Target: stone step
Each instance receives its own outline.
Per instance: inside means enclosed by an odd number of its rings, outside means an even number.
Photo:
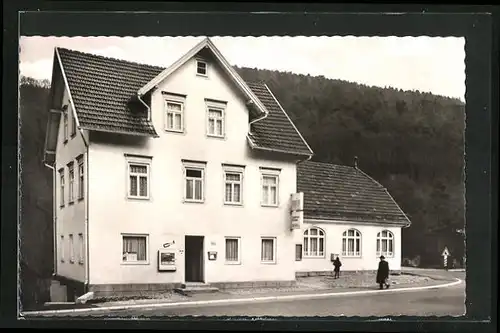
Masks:
[[[218,288],[208,285],[210,284],[202,283],[186,283],[181,285],[181,288],[175,288],[174,291],[181,294],[186,295],[197,293],[212,293],[217,292],[220,290]]]

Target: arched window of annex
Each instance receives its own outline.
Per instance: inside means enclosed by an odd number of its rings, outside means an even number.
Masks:
[[[361,234],[359,230],[351,228],[343,232],[342,237],[342,256],[347,257],[361,257]]]
[[[378,232],[377,236],[376,245],[376,253],[377,257],[381,256],[382,255],[385,257],[393,257],[394,255],[394,237],[393,233],[388,230],[383,230],[379,232]]]
[[[325,256],[325,232],[320,228],[312,227],[304,231],[303,248],[303,256],[306,258],[316,258]]]

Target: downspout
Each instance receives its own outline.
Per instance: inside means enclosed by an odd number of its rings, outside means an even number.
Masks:
[[[258,118],[255,119],[249,122],[249,133],[251,133],[251,125],[256,122],[264,119],[267,118],[268,114],[269,113],[265,113],[262,117]],[[253,105],[253,103],[250,103],[250,105]]]
[[[53,243],[54,241],[53,250],[53,258],[54,262],[53,271],[53,276],[57,276],[57,227],[56,229],[57,221],[57,217],[56,211],[57,207],[56,196],[56,171],[54,167],[44,162],[44,165],[52,170],[53,176],[53,183],[52,187],[53,191],[53,197],[52,195],[53,201],[53,209],[52,213],[53,225]]]
[[[85,136],[83,131],[79,125],[78,128],[83,140],[86,147],[86,160],[85,167],[86,171],[84,180],[86,188],[86,193],[84,193],[85,207],[85,218],[84,222],[85,226],[84,225],[85,233],[85,252],[86,254],[84,259],[84,263],[86,272],[85,271],[84,293],[87,293],[89,288],[89,271],[90,273],[89,264],[90,264],[89,237],[89,192],[89,144]]]
[[[144,102],[145,101],[141,99],[141,96],[139,92],[138,91],[137,96],[138,100],[145,106],[148,112],[148,121],[151,121],[151,108]]]

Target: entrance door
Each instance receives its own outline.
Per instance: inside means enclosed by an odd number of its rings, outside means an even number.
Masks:
[[[203,259],[203,246],[204,236],[185,236],[185,282],[204,282]]]

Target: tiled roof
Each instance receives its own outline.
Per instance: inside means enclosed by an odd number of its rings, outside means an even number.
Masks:
[[[140,115],[129,110],[129,103],[136,95],[139,88],[148,82],[161,72],[162,68],[103,57],[66,49],[58,48],[59,53],[75,106],[80,124],[82,128],[93,130],[155,136],[156,133],[152,124],[144,115]],[[136,101],[135,106],[140,103]]]
[[[305,161],[298,164],[297,169],[297,190],[304,193],[304,219],[337,220],[349,222],[374,223],[401,224],[409,223],[409,220],[385,188],[373,179],[357,168],[326,163],[309,161]]]
[[[265,106],[269,112],[266,118],[257,121],[251,125],[251,134],[248,135],[257,147],[286,151],[295,153],[299,155],[313,155],[311,151],[294,126],[291,121],[282,109],[268,88],[263,83],[247,82],[247,85]]]
[[[146,135],[156,135],[153,124],[145,118],[134,114],[129,109],[129,102],[137,93],[139,89],[162,72],[164,68],[130,62],[66,49],[58,48],[64,70],[75,105],[79,120],[82,127],[86,129]],[[246,83],[269,111],[269,115],[264,119],[255,122],[252,126],[251,140],[257,147],[270,149],[302,155],[312,155],[307,145],[265,85],[260,83]],[[136,101],[135,105],[142,106]]]

